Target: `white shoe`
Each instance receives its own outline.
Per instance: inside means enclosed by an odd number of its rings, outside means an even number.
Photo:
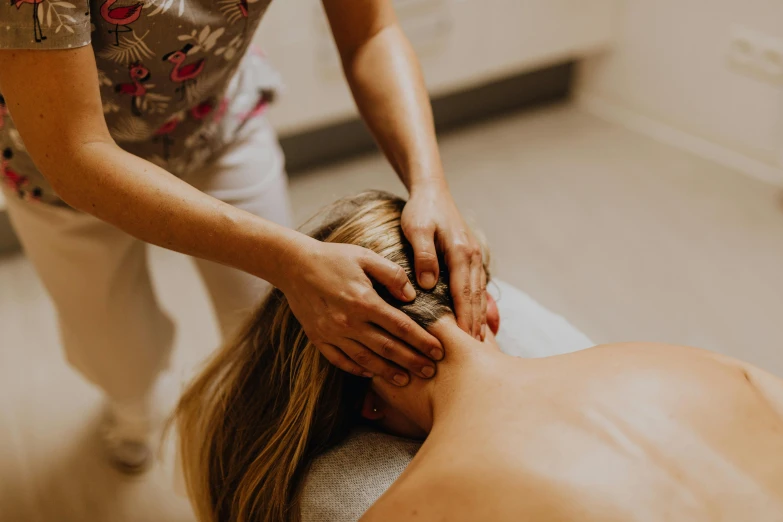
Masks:
[[[178,397],[171,375],[163,374],[158,380],[152,393],[146,398],[128,403],[108,402],[102,428],[102,437],[111,462],[121,471],[128,474],[137,474],[146,471],[151,465],[160,440],[163,423],[172,410]]]
[[[108,402],[102,427],[102,436],[109,458],[113,465],[123,472],[129,474],[136,474],[146,471],[152,461],[152,423],[149,417],[139,417],[127,415],[122,408],[113,403]]]

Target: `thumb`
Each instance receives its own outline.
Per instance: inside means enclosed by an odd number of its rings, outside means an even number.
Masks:
[[[434,237],[435,233],[434,228],[421,228],[410,233],[408,239],[413,248],[414,256],[415,271],[419,285],[423,288],[428,290],[434,287],[438,280],[439,266]]]
[[[399,265],[381,256],[374,252],[368,250],[367,255],[363,257],[362,267],[367,275],[372,279],[383,286],[396,298],[402,301],[412,301],[416,296],[416,292],[411,283],[404,269]]]

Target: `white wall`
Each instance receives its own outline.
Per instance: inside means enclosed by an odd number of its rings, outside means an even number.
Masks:
[[[783,85],[767,83],[756,77],[742,75],[730,65],[727,57],[732,30],[739,25],[783,39],[783,0],[626,0],[617,29],[617,42],[614,51],[589,60],[583,65],[578,92],[586,107],[611,115],[652,134],[726,160],[741,170],[783,184]]]

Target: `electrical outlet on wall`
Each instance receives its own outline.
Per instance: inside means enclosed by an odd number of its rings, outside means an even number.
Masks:
[[[783,84],[783,38],[778,38],[744,27],[736,27],[732,30],[728,54],[729,63],[738,71],[742,73],[768,83]]]

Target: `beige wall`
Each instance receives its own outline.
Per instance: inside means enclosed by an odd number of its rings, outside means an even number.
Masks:
[[[419,56],[430,92],[435,95],[469,88],[522,72],[587,56],[606,49],[611,43],[619,0],[394,0],[398,18]],[[319,0],[279,0],[273,3],[259,30],[257,39],[281,74],[286,86],[285,92],[270,114],[279,133],[291,134],[356,116],[356,110],[342,76],[336,51]]]
[[[783,84],[769,83],[760,78],[742,74],[727,59],[733,29],[742,26],[783,40],[783,3],[779,0],[626,0],[617,29],[617,44],[612,52],[588,60],[583,66],[579,93],[583,100],[595,102],[594,106],[612,107],[645,118],[702,139],[709,144],[701,148],[727,149],[736,156],[744,156],[783,181]]]

